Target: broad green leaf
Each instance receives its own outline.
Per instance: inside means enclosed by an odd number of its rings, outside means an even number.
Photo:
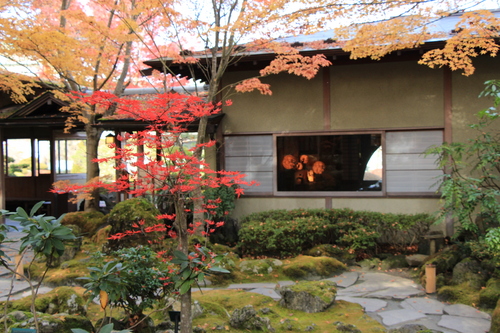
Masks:
[[[44,201],[39,201],[41,202],[36,203],[33,207],[30,212],[30,216],[34,216],[39,209],[44,203]]]
[[[77,328],[73,328],[70,330],[74,333],[89,333],[88,331],[81,329]]]
[[[102,327],[100,331],[99,329],[99,333],[110,333],[113,329],[114,325],[115,324],[112,323],[108,324]]]
[[[25,210],[23,208],[19,207],[16,210],[16,214],[20,217],[21,217],[25,219],[29,219],[29,217]]]
[[[179,290],[180,295],[181,294],[185,294],[186,293],[190,290],[191,286],[191,285],[193,281],[185,281],[181,286]]]
[[[214,266],[209,269],[209,270],[215,272],[226,273],[230,273],[230,271],[228,271],[228,270],[218,266]]]
[[[188,256],[183,252],[178,250],[174,250],[174,257],[181,260],[188,261]]]

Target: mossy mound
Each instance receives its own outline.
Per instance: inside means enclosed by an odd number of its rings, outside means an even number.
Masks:
[[[495,309],[492,314],[490,333],[500,333],[500,300],[498,300]]]
[[[332,276],[340,273],[346,270],[347,266],[334,258],[325,257],[297,256],[293,262],[287,263],[282,267],[283,273],[287,276],[294,279],[315,279]]]
[[[123,248],[141,245],[147,246],[159,238],[158,234],[154,232],[144,232],[144,229],[162,223],[157,218],[160,214],[159,210],[152,203],[145,199],[139,198],[133,198],[121,202],[116,205],[107,216],[107,222],[112,226],[109,234],[111,237],[132,232],[123,238],[119,237],[109,239],[104,248],[105,252],[112,252]]]
[[[481,290],[479,294],[480,306],[493,309],[495,308],[497,303],[500,298],[500,279],[496,278],[490,278],[487,282],[485,288]]]
[[[321,300],[322,302],[327,303],[332,303],[335,299],[337,291],[335,283],[331,281],[326,280],[322,281],[301,281],[295,284],[288,286],[282,287],[279,292],[286,290],[290,291],[294,293],[306,293]]]
[[[468,283],[464,283],[457,285],[450,285],[439,288],[438,293],[438,300],[445,302],[467,304],[465,305],[473,306],[479,304],[479,294],[476,289],[471,287]]]
[[[348,249],[342,248],[336,245],[328,244],[320,244],[305,252],[305,255],[316,257],[331,257],[336,259],[346,264],[352,264],[355,262],[356,256],[355,254],[348,251]]]
[[[95,211],[91,212],[77,212],[67,213],[61,221],[63,225],[77,225],[80,229],[80,236],[91,237],[95,234],[98,229],[106,223],[105,216],[103,213]]]
[[[279,267],[283,265],[282,261],[275,259],[271,259],[245,259],[239,263],[239,270],[244,273],[265,274],[270,274]]]
[[[444,272],[451,272],[455,266],[461,259],[460,252],[457,245],[455,245],[444,249],[444,250],[437,253],[428,260],[425,264],[435,264],[437,272],[441,273]],[[424,270],[426,265],[423,265]]]
[[[89,319],[81,315],[71,315],[64,313],[54,314],[54,315],[39,313],[38,315],[39,333],[51,333],[55,332],[62,333],[72,333],[71,329],[76,328],[82,329],[90,332],[94,332],[94,327]],[[32,312],[15,311],[10,313],[5,317],[0,320],[0,325],[4,327],[4,320],[7,320],[8,327],[7,332],[10,332],[13,328],[28,329],[35,329],[35,326]]]
[[[35,301],[35,308],[37,312],[52,314],[59,313],[73,314],[86,315],[85,301],[83,297],[84,289],[77,287],[76,288],[70,287],[58,287],[47,293],[46,294],[38,295]],[[32,299],[30,295],[21,299],[8,302],[8,309],[11,311],[30,311]],[[2,302],[2,307],[4,306],[4,302]]]
[[[217,327],[221,330],[236,333],[249,332],[246,330],[229,327],[229,315],[237,308],[242,308],[248,305],[252,305],[259,316],[270,318],[271,325],[278,332],[290,331],[289,327],[294,332],[310,331],[309,327],[314,327],[313,332],[336,332],[335,323],[341,322],[347,325],[355,325],[361,332],[368,333],[385,332],[384,327],[374,319],[364,313],[363,309],[360,305],[343,301],[337,301],[324,312],[314,313],[308,313],[297,310],[292,310],[281,307],[278,303],[269,297],[258,294],[254,294],[239,290],[211,290],[213,291],[193,292],[193,299],[198,301],[204,309],[204,315],[193,320],[193,328],[204,328],[207,332]]]

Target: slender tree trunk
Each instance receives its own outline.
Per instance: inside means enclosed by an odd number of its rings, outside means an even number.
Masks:
[[[175,226],[176,227],[179,239],[178,249],[187,255],[189,253],[188,244],[189,236],[187,232],[188,224],[186,215],[184,210],[185,208],[184,199],[179,196],[174,196],[174,203],[176,211]],[[192,333],[192,314],[191,299],[192,301],[191,288],[185,294],[181,295],[180,299],[181,303],[181,310],[180,333]]]
[[[98,145],[102,130],[94,127],[90,124],[86,124],[85,129],[87,137],[86,143],[87,157],[87,181],[91,181],[97,177],[99,177],[100,171],[99,164],[92,161],[98,157]],[[94,189],[90,197],[85,199],[85,211],[97,211],[99,208],[99,189]]]

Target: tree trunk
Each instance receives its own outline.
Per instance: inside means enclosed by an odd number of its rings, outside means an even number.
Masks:
[[[187,232],[188,225],[187,224],[187,217],[185,213],[185,206],[184,197],[175,195],[174,198],[174,203],[176,212],[175,223],[174,222],[179,239],[178,249],[187,255],[189,252],[188,245],[189,236]],[[192,301],[191,292],[190,288],[186,293],[181,295],[180,299],[181,303],[181,310],[180,333],[192,333],[192,318],[191,299]]]
[[[181,314],[180,329],[180,333],[192,333],[191,302],[191,289],[189,289],[185,294],[181,295]]]
[[[86,178],[87,182],[91,181],[99,177],[100,170],[99,168],[99,164],[93,161],[95,159],[98,157],[98,145],[102,130],[94,127],[90,124],[86,124],[85,127],[87,138],[86,142],[87,158],[87,171]],[[99,208],[99,188],[94,189],[89,197],[85,199],[85,211],[97,211]]]

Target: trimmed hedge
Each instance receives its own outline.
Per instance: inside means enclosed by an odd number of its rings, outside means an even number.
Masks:
[[[239,251],[246,256],[271,256],[284,257],[293,256],[304,252],[320,244],[332,244],[355,251],[374,251],[377,245],[383,244],[403,246],[407,246],[418,242],[421,236],[425,234],[434,220],[430,214],[418,214],[414,215],[402,214],[385,214],[376,212],[356,211],[349,209],[296,209],[294,210],[274,210],[250,214],[242,219],[238,247]]]

